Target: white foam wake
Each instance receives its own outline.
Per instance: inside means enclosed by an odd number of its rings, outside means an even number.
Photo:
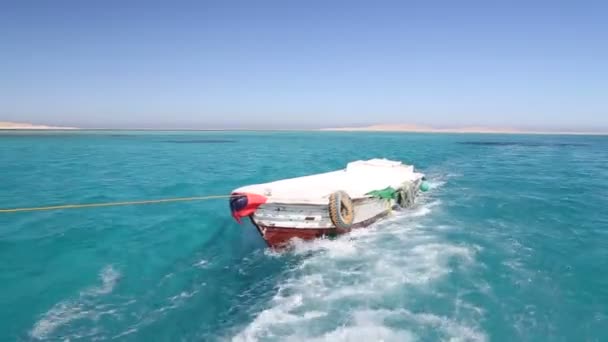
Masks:
[[[440,206],[441,202],[435,200],[423,204],[411,211],[398,214],[385,222],[366,229],[357,230],[333,240],[323,239],[310,242],[296,242],[291,253],[301,257],[302,261],[289,271],[271,302],[239,333],[233,337],[233,341],[408,341],[431,335],[441,340],[462,341],[484,341],[486,337],[472,317],[479,317],[480,311],[469,303],[459,304],[459,314],[449,315],[426,308],[416,310],[414,304],[419,296],[439,296],[433,289],[434,285],[446,278],[450,273],[465,270],[475,264],[476,247],[451,243],[442,238],[438,230],[433,229],[432,218],[427,215]],[[471,311],[470,317],[464,319],[458,315],[467,309]],[[280,254],[269,254],[280,258]]]
[[[31,337],[37,339],[46,339],[58,328],[70,322],[81,319],[91,319],[95,320],[104,315],[113,313],[112,309],[101,305],[95,306],[94,302],[95,298],[111,293],[119,279],[121,274],[110,265],[103,268],[100,272],[99,276],[101,283],[100,285],[87,288],[80,292],[77,298],[63,301],[56,304],[39,319],[34,325],[30,332]]]

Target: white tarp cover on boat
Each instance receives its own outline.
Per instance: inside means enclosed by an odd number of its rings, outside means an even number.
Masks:
[[[423,174],[415,172],[413,166],[404,164],[400,162],[383,159],[364,160],[349,162],[345,169],[331,172],[276,181],[268,183],[252,185],[239,188],[233,192],[240,192],[253,193],[266,196],[269,203],[297,203],[326,204],[331,193],[340,190],[346,191],[352,198],[368,197],[364,195],[370,191],[383,189],[387,187],[400,188],[404,183],[416,181],[423,177]]]

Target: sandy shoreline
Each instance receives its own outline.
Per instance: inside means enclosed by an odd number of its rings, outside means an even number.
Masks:
[[[323,131],[358,132],[375,132],[430,133],[463,134],[527,134],[550,135],[608,135],[608,132],[603,132],[599,131],[595,132],[575,131],[547,131],[525,130],[506,128],[467,127],[455,128],[435,128],[426,126],[408,125],[371,125],[373,126],[359,127],[350,127],[328,128],[320,129]]]
[[[67,130],[78,129],[74,127],[62,127],[54,126],[38,125],[27,123],[5,122],[0,121],[0,130]]]
[[[37,125],[28,123],[0,122],[0,130],[10,131],[27,130],[38,131],[68,130],[83,131],[208,131],[213,132],[232,131],[287,132],[291,131],[326,132],[370,132],[403,133],[432,133],[455,134],[519,134],[542,135],[608,135],[608,131],[603,132],[601,131],[590,132],[580,131],[546,131],[524,130],[505,128],[470,127],[450,128],[435,128],[427,126],[409,125],[376,125],[361,127],[345,127],[310,129],[283,129],[279,128],[269,129],[249,129],[245,128],[233,129],[218,129],[210,128],[204,129],[182,128],[161,129],[157,128],[85,128]]]

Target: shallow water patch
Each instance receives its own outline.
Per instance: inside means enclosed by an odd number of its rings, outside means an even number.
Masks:
[[[568,143],[546,142],[534,142],[512,141],[462,141],[456,143],[464,145],[485,146],[490,146],[505,147],[510,146],[533,147],[574,147],[589,146],[588,144],[578,143]]]
[[[237,140],[223,139],[194,139],[190,140],[164,140],[163,142],[167,143],[182,144],[217,144],[234,143],[238,142]]]

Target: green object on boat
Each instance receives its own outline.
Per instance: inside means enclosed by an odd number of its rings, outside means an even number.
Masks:
[[[397,192],[394,188],[390,187],[387,187],[387,188],[379,190],[374,190],[367,193],[366,194],[366,195],[371,196],[378,198],[385,199],[396,199],[397,197]]]
[[[425,192],[429,190],[430,189],[430,185],[426,182],[422,182],[420,185],[420,190],[423,192]]]

